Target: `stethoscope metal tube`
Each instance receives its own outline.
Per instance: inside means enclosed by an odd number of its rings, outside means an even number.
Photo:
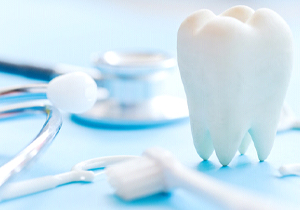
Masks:
[[[0,61],[0,71],[12,74],[20,75],[26,77],[34,79],[37,79],[45,81],[49,81],[55,77],[58,76],[68,73],[75,72],[84,72],[89,74],[96,82],[100,83],[102,79],[103,79],[101,74],[97,69],[93,68],[74,66],[76,65],[62,64],[58,64],[51,66],[44,65],[24,64],[18,63],[14,61],[13,62],[7,61]],[[97,84],[100,86],[102,85]]]
[[[52,142],[59,131],[61,127],[62,123],[62,118],[60,112],[54,107],[42,101],[32,101],[30,102],[25,102],[18,104],[13,104],[0,108],[0,119],[6,118],[26,112],[43,113],[47,115],[46,120],[42,128],[36,137],[20,152],[11,160],[2,166],[0,168],[0,187],[15,174],[19,172],[33,160]],[[0,92],[0,97],[5,96],[9,96],[26,93],[29,93],[40,88],[44,89],[44,85],[38,86],[34,86],[35,85],[22,88],[12,88],[2,89]]]
[[[56,73],[53,69],[45,67],[32,65],[21,64],[13,63],[5,61],[0,61],[1,71],[3,72],[20,75],[31,78],[49,81],[50,80],[51,80]]]

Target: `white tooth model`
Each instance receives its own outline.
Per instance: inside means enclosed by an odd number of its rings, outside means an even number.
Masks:
[[[247,149],[252,137],[259,160],[263,161],[267,158],[272,148],[280,115],[290,78],[292,68],[293,46],[293,40],[290,28],[280,16],[270,9],[260,9],[255,11],[245,6],[236,6],[217,16],[209,10],[200,10],[187,17],[179,28],[177,44],[178,63],[188,102],[191,126],[195,148],[202,159],[207,160],[214,150],[221,164],[228,165],[238,150],[243,154]]]

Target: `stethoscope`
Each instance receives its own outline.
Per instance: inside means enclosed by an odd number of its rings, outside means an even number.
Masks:
[[[0,108],[0,119],[11,117],[20,114],[29,112],[46,114],[46,120],[41,130],[31,143],[29,144],[10,161],[0,167],[0,187],[6,183],[12,176],[19,172],[33,160],[52,142],[59,131],[62,124],[62,119],[61,114],[57,107],[71,113],[73,120],[89,125],[138,126],[147,126],[164,124],[188,118],[188,111],[186,101],[183,99],[171,96],[159,95],[165,79],[171,71],[176,68],[176,60],[171,56],[165,53],[157,52],[115,52],[111,51],[103,54],[94,54],[93,59],[94,63],[98,70],[90,68],[84,68],[62,64],[57,65],[53,68],[49,68],[6,62],[0,62],[0,67],[2,71],[45,80],[52,80],[47,84],[37,84],[4,88],[0,89],[0,100],[12,98],[20,100],[23,98],[28,99],[46,98],[45,93],[51,102],[34,100],[15,104],[11,104]],[[77,93],[75,98],[70,97]],[[73,102],[77,99],[77,103]]]
[[[7,103],[12,98],[23,102],[15,103],[10,103],[0,108],[0,119],[10,118],[25,113],[42,113],[46,115],[46,120],[43,126],[35,138],[20,152],[16,155],[7,163],[0,167],[0,187],[6,183],[9,179],[19,172],[26,166],[32,162],[53,141],[60,129],[62,124],[62,116],[60,110],[71,113],[82,113],[89,109],[95,104],[97,97],[97,86],[94,80],[88,75],[82,72],[76,72],[59,76],[50,81],[48,84],[33,84],[22,86],[3,88],[0,91],[0,99]],[[49,100],[45,100],[46,97]]]
[[[0,62],[0,71],[11,73],[44,80],[50,80],[54,77],[67,73],[81,71],[88,73],[96,82],[98,86],[98,99],[94,107],[85,113],[79,114],[73,114],[71,118],[75,121],[89,126],[93,126],[110,125],[108,126],[136,127],[158,125],[179,121],[188,118],[188,110],[186,100],[182,98],[168,95],[162,95],[166,79],[177,67],[176,59],[168,53],[160,51],[110,51],[103,53],[96,53],[92,54],[92,62],[96,68],[86,68],[63,64],[58,64],[51,68],[42,66],[18,64],[11,62]]]

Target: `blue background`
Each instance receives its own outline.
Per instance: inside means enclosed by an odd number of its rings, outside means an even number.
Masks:
[[[292,29],[295,40],[295,52],[294,69],[286,100],[298,116],[300,116],[299,85],[300,64],[299,60],[300,40],[300,4],[296,1],[197,1],[128,0],[124,1],[120,0],[54,1],[14,0],[7,1],[1,0],[0,5],[0,58],[19,61],[51,64],[60,62],[90,67],[90,53],[115,49],[135,49],[146,48],[166,50],[176,54],[176,36],[179,25],[187,15],[199,9],[206,8],[218,14],[238,3],[247,5],[255,9],[266,7],[273,9],[285,19]],[[277,169],[283,164],[300,162],[300,131],[295,130],[279,133],[276,137],[274,147],[268,159],[264,162],[259,162],[252,144],[244,157],[237,154],[228,167],[221,167],[214,153],[209,161],[203,162],[194,149],[188,120],[167,126],[145,129],[129,130],[102,128],[92,128],[79,125],[70,120],[68,114],[64,114],[64,124],[58,136],[46,152],[33,165],[18,176],[16,180],[22,180],[69,171],[74,164],[84,160],[101,156],[126,154],[139,155],[147,148],[154,146],[160,146],[171,151],[182,162],[189,167],[231,184],[280,201],[300,205],[300,177],[278,178]],[[55,189],[0,203],[0,209],[169,209],[220,209],[215,204],[179,189],[169,194],[158,195],[132,202],[124,202],[113,194],[113,190],[103,177],[91,184],[76,183],[62,186]],[[44,122],[44,116],[34,116],[17,120],[0,121],[0,158],[3,163],[8,160],[34,137]],[[40,81],[0,73],[0,87],[19,84],[35,83]],[[178,72],[169,79],[170,84],[166,90],[169,94],[184,97],[184,93]]]

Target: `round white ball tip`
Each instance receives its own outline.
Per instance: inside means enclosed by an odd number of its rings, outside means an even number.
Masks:
[[[87,74],[82,72],[76,72],[74,73],[70,73],[59,76],[55,78],[50,81],[47,90],[47,97],[51,102],[54,106],[63,111],[74,113],[82,113],[90,109],[95,103],[97,99],[97,85],[95,81]]]

